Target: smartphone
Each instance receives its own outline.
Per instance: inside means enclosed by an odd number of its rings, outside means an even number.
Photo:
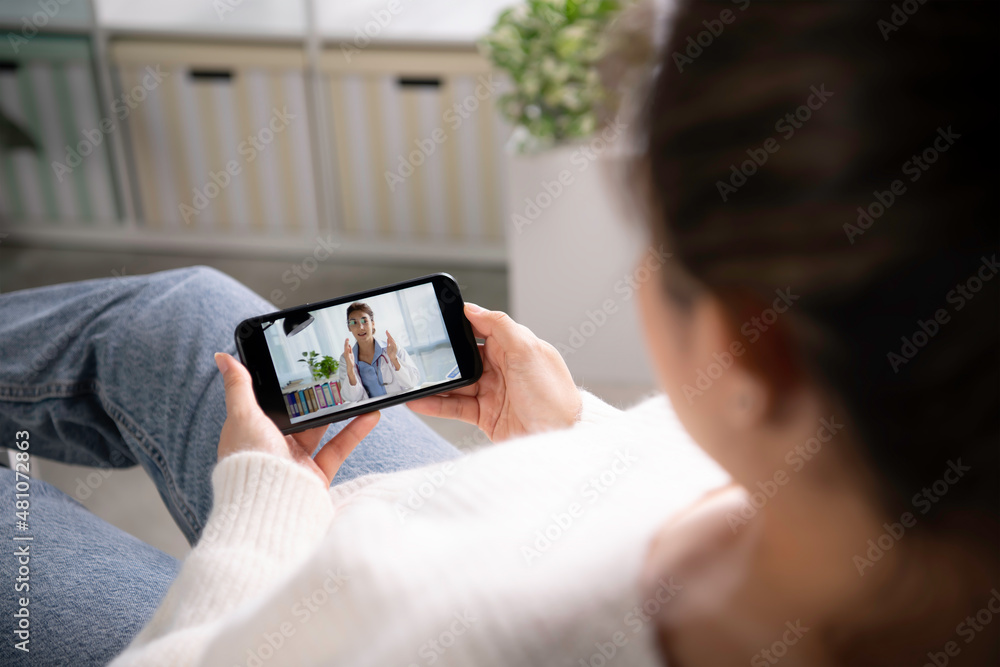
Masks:
[[[383,287],[250,318],[239,324],[235,333],[238,356],[250,372],[257,403],[285,435],[412,400],[475,383],[483,373],[482,361],[471,325],[464,315],[464,303],[457,282],[448,274],[439,273]]]

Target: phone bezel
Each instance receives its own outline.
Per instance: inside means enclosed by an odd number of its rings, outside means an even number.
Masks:
[[[235,332],[236,348],[240,359],[250,372],[257,403],[283,434],[295,433],[326,424],[338,422],[366,413],[472,384],[479,380],[483,371],[482,361],[471,325],[464,314],[464,302],[457,282],[448,273],[438,273],[314,303],[309,303],[249,318],[240,323]],[[287,410],[264,334],[263,324],[304,312],[310,312],[428,283],[433,285],[461,375],[459,379],[382,398],[340,411],[293,424]]]

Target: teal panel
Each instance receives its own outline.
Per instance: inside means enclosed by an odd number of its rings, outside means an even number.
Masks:
[[[4,26],[4,34],[9,31],[18,34],[30,34],[33,28],[43,29],[53,27],[87,29],[92,23],[92,14],[88,0],[50,0],[44,8],[38,0],[1,0],[0,5],[0,21]],[[23,23],[26,18],[28,24]]]
[[[59,61],[73,60],[90,61],[90,52],[89,41],[86,37],[39,35],[23,41],[10,38],[10,34],[4,34],[4,39],[0,39],[0,60],[23,62],[34,60]]]

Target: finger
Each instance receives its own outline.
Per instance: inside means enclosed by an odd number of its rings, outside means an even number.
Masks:
[[[411,401],[407,404],[413,411],[427,416],[458,420],[478,426],[479,416],[479,403],[474,397],[455,395],[453,396],[430,396]]]
[[[515,322],[505,312],[487,310],[475,304],[466,302],[465,307],[465,313],[473,327],[475,335],[482,338],[494,337],[501,346],[506,350],[526,342],[526,330]]]
[[[218,367],[223,376],[227,417],[248,414],[254,410],[259,409],[256,402],[249,373],[243,365],[230,355],[225,353],[215,353],[215,360]]]
[[[310,455],[312,455],[328,428],[330,424],[326,424],[294,434],[292,434],[292,438]]]
[[[438,395],[445,396],[453,395],[476,396],[479,394],[479,386],[478,382],[471,385],[461,387],[443,392]]]
[[[318,452],[314,458],[314,462],[325,474],[329,484],[347,457],[370,431],[374,428],[380,418],[380,412],[365,413],[351,421]]]

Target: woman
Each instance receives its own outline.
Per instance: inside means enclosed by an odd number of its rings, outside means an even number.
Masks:
[[[216,355],[221,377],[206,368],[209,346],[230,345],[227,327],[267,306],[214,272],[179,272],[3,295],[0,335],[14,362],[0,367],[5,432],[30,427],[38,454],[107,459],[106,450],[122,450],[148,468],[196,545],[156,612],[115,664],[566,665],[970,665],[997,664],[997,530],[998,334],[995,243],[996,105],[978,98],[992,59],[978,54],[997,22],[991,5],[925,3],[887,41],[877,27],[891,9],[878,2],[737,6],[695,2],[677,9],[637,123],[642,151],[634,167],[654,243],[665,241],[674,258],[637,291],[652,364],[666,393],[621,413],[576,387],[556,350],[502,313],[467,305],[466,312],[483,344],[484,375],[477,385],[410,403],[414,411],[472,422],[501,444],[413,470],[337,480],[424,453],[407,445],[423,434],[392,408],[364,443],[378,416],[360,416],[332,437],[321,429],[284,438],[255,405],[248,372],[228,354]],[[176,567],[99,525],[40,485],[40,513],[39,544],[79,542],[73,558],[40,552],[67,582],[94,582],[95,590],[43,599],[32,612],[42,628],[59,614],[97,624],[149,615]],[[135,620],[128,627],[66,647],[78,665],[132,635]],[[155,410],[126,390],[146,372],[169,390]],[[38,348],[36,331],[58,331],[79,321],[80,332],[53,356]],[[681,68],[672,56],[708,27],[718,34]],[[195,331],[168,324],[193,303],[204,309]],[[762,146],[767,161],[741,180],[732,173]],[[222,425],[210,499],[205,453]],[[875,219],[850,240],[861,208]],[[810,109],[811,85],[833,94]],[[90,446],[57,448],[70,435]],[[147,363],[154,340],[164,364]],[[738,190],[723,202],[717,182]],[[40,570],[41,590],[58,590]],[[223,383],[228,416],[220,425]]]
[[[338,369],[338,378],[344,400],[352,402],[388,394],[394,394],[416,387],[420,381],[420,373],[404,348],[398,347],[390,332],[386,331],[386,343],[382,344],[375,337],[376,332],[374,313],[368,304],[361,302],[351,303],[347,310],[347,325],[356,342],[353,347],[346,338]]]

